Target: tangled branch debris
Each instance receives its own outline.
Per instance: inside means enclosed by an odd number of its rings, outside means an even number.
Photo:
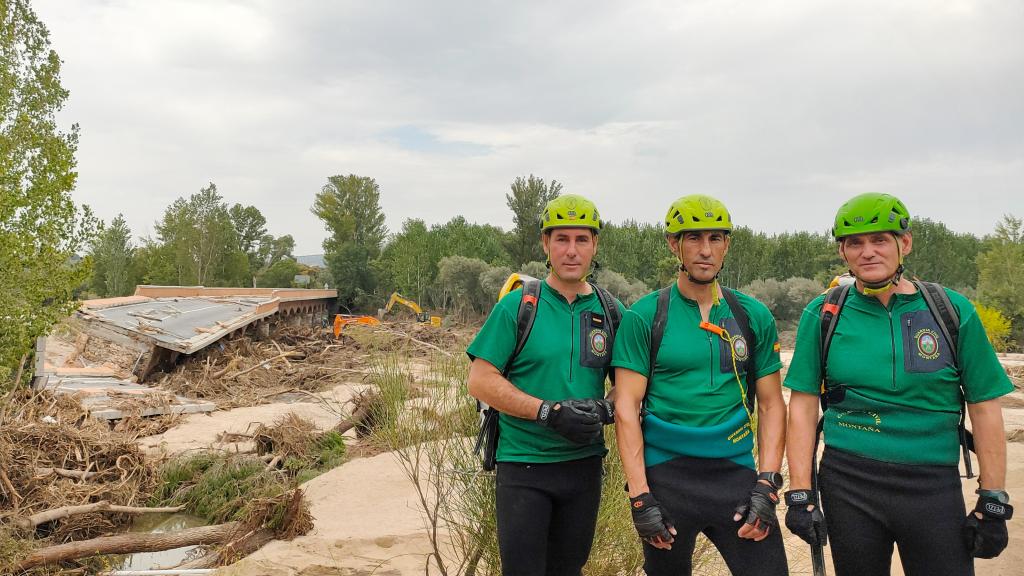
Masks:
[[[107,502],[120,506],[136,507],[147,498],[155,485],[154,471],[134,441],[134,436],[112,431],[106,423],[92,418],[74,396],[21,391],[14,394],[0,414],[0,509],[12,511],[1,519],[24,526],[24,519],[49,510]],[[32,525],[37,533],[58,542],[86,538],[110,531],[128,521],[129,515],[115,509],[97,510],[87,513],[57,517]]]

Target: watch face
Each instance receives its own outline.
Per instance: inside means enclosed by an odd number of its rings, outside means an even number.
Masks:
[[[758,480],[765,480],[772,484],[774,488],[778,489],[782,487],[784,480],[782,474],[778,472],[764,472],[758,475]]]

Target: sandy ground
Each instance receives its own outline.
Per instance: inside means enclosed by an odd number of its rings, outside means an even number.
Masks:
[[[391,454],[353,460],[304,484],[315,521],[314,532],[289,542],[273,542],[260,551],[217,573],[234,576],[299,576],[384,574],[388,576],[423,575],[430,547],[412,486]],[[286,411],[293,411],[325,427],[337,422],[338,415],[331,406],[339,405],[364,385],[346,383],[327,394],[333,401],[326,404],[309,403],[277,404],[188,417],[184,423],[160,436],[143,439],[148,449],[175,452],[212,446],[225,448],[215,442],[223,431],[244,432],[251,422],[269,422]],[[1010,524],[1010,546],[998,559],[976,561],[978,576],[999,576],[1024,575],[1024,515],[1018,515]],[[1014,496],[1024,498],[1024,443],[1012,442],[1008,446],[1007,490]],[[792,574],[810,574],[809,556],[803,544],[785,530]],[[1008,430],[1024,429],[1024,393],[1017,391],[1003,409]],[[972,480],[964,482],[965,500],[973,506],[976,483]],[[893,564],[893,574],[903,574],[896,557]],[[829,574],[834,573],[829,557]]]
[[[372,457],[353,460],[304,484],[315,520],[315,531],[289,542],[274,541],[256,553],[217,573],[230,575],[305,576],[333,574],[384,574],[389,576],[424,573],[424,563],[430,547],[418,509],[416,494],[394,457],[388,453]]]
[[[343,405],[358,392],[366,389],[367,385],[359,383],[344,383],[328,391],[313,395],[317,397],[296,397],[293,403],[275,403],[202,414],[189,415],[178,425],[162,434],[140,439],[140,445],[150,454],[176,454],[192,450],[214,449],[234,451],[248,449],[247,443],[222,442],[218,439],[225,433],[248,433],[261,423],[269,426],[277,419],[290,412],[313,422],[320,428],[325,429],[335,426],[350,409]]]

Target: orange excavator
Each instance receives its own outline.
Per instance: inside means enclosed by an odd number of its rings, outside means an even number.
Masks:
[[[333,325],[333,331],[335,338],[339,337],[344,327],[349,324],[378,325],[382,322],[373,316],[367,316],[363,315],[359,316],[355,315],[337,314],[335,317]]]

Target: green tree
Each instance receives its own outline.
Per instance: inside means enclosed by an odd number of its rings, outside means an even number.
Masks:
[[[290,258],[284,258],[272,264],[264,270],[257,276],[256,281],[257,287],[271,288],[287,288],[292,286],[296,275],[300,274],[300,266],[296,261]]]
[[[270,266],[279,261],[286,258],[294,259],[294,255],[295,241],[291,235],[285,235],[275,238],[267,234],[261,241],[261,252],[264,246],[268,246],[266,250],[267,255],[263,260],[265,266]]]
[[[652,289],[658,286],[658,262],[669,255],[662,225],[646,223],[642,224],[632,220],[628,220],[619,225],[606,223],[599,236],[598,252],[596,258],[604,268],[608,268],[621,272],[624,276],[639,279]]]
[[[1024,221],[1007,214],[997,225],[994,235],[986,240],[986,250],[977,257],[979,276],[977,289],[979,301],[988,306],[993,307],[1009,318],[1017,330],[1017,340],[1021,342],[1021,327],[1024,323],[1024,254]]]
[[[907,258],[906,265],[912,276],[939,283],[958,290],[978,285],[978,268],[969,264],[975,262],[981,247],[981,240],[970,234],[957,234],[950,230],[945,224],[924,218],[914,221],[912,226],[913,250]]]
[[[381,280],[386,288],[385,292],[397,291],[419,302],[425,302],[426,290],[435,280],[440,256],[435,238],[422,219],[408,219],[403,224],[402,230],[392,238],[384,248],[380,258],[377,262]]]
[[[212,183],[187,199],[179,198],[167,208],[162,219],[155,226],[160,241],[167,248],[154,254],[170,258],[174,272],[173,284],[182,285],[196,284],[210,286],[250,286],[251,282],[247,255],[240,248],[238,236],[228,208],[217,191],[216,185]]]
[[[267,253],[273,241],[273,237],[266,234],[266,217],[254,206],[245,207],[240,204],[234,204],[229,211],[229,216],[236,233],[239,247],[246,255],[249,262],[249,269],[251,274],[256,274],[258,270],[267,265],[265,256],[261,257],[261,252]]]
[[[434,243],[441,256],[459,255],[481,259],[489,264],[498,266],[511,264],[509,257],[504,245],[510,235],[495,226],[470,223],[462,216],[458,215],[442,226],[431,226],[431,234],[434,238]],[[539,246],[539,234],[537,240]]]
[[[528,178],[517,177],[511,185],[511,192],[506,195],[507,206],[513,211],[514,230],[508,240],[507,251],[514,267],[530,261],[546,259],[540,242],[541,218],[543,209],[548,202],[558,196],[562,189],[562,185],[554,179],[549,183],[531,174]]]
[[[88,208],[76,206],[71,196],[77,178],[75,156],[78,140],[77,124],[64,132],[57,126],[56,116],[69,95],[60,82],[61,60],[50,46],[49,33],[26,0],[8,0],[0,3],[0,142],[0,291],[0,388],[24,376],[35,338],[48,333],[52,326],[74,309],[74,290],[88,279],[91,259],[80,260],[74,255],[91,242],[97,223]]]
[[[93,266],[90,289],[100,297],[124,296],[132,293],[135,285],[133,263],[135,249],[131,241],[131,232],[122,215],[118,214],[108,227],[103,228],[94,241],[92,247]]]
[[[326,264],[338,291],[338,303],[348,309],[372,307],[371,298],[377,281],[370,263],[379,256],[383,241],[387,233],[384,223],[384,215],[379,206],[380,190],[374,179],[351,174],[347,176],[330,176],[328,182],[316,196],[312,212],[321,219],[330,235],[323,243]]]
[[[449,256],[440,260],[438,281],[445,291],[449,305],[445,309],[451,309],[464,316],[474,313],[480,313],[489,308],[497,297],[497,293],[488,293],[488,288],[493,288],[492,279],[486,273],[491,269],[486,262],[476,258],[469,258],[461,256]]]
[[[720,278],[725,285],[733,287],[743,286],[757,279],[763,279],[771,277],[771,265],[768,260],[771,249],[770,241],[764,233],[755,233],[749,227],[741,226],[734,229],[730,236],[730,247],[724,263]],[[678,259],[673,257],[673,265],[678,266]]]

